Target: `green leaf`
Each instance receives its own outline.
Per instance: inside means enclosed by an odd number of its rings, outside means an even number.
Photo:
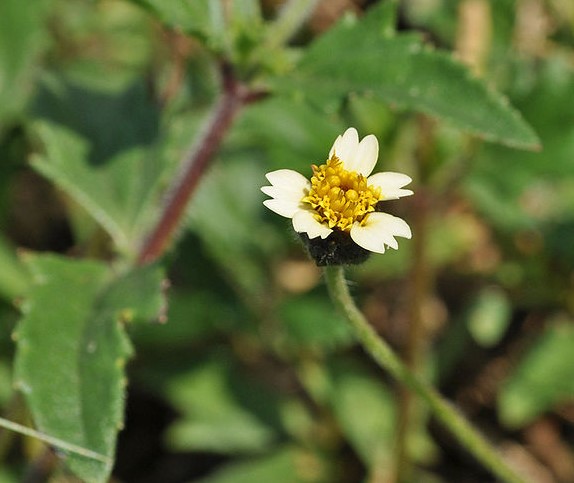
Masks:
[[[517,366],[516,370],[510,376],[499,393],[498,406],[500,417],[504,424],[512,428],[519,428],[534,420],[540,414],[551,409],[557,403],[574,399],[574,379],[571,374],[574,366],[574,326],[571,320],[557,320],[547,331],[539,337]]]
[[[354,338],[348,324],[337,312],[325,297],[301,296],[287,300],[278,310],[284,323],[289,339],[300,347],[311,348],[316,347],[330,350],[351,344]]]
[[[214,474],[201,480],[200,483],[243,483],[264,482],[285,483],[300,483],[318,481],[317,479],[306,477],[304,469],[298,462],[301,458],[310,456],[293,448],[285,448],[263,457],[237,463],[229,464]]]
[[[173,28],[208,39],[210,38],[215,39],[219,38],[225,33],[225,18],[224,7],[222,3],[209,0],[131,0],[153,12],[161,21]]]
[[[73,260],[51,255],[28,255],[25,260],[33,278],[32,286],[23,308],[24,315],[14,335],[17,345],[14,384],[24,393],[35,423],[39,430],[49,435],[109,457],[108,464],[74,454],[67,455],[66,461],[71,470],[86,482],[106,482],[112,467],[116,436],[123,423],[125,381],[124,364],[133,351],[122,325],[125,321],[155,318],[162,307],[161,287],[161,274],[156,267],[149,267],[117,277],[101,262]]]
[[[570,223],[574,209],[573,183],[574,175],[574,164],[571,159],[574,148],[574,111],[567,109],[574,89],[574,72],[570,63],[559,56],[536,61],[536,76],[524,86],[525,80],[532,75],[533,65],[525,61],[513,67],[514,85],[512,89],[514,102],[540,135],[544,148],[540,153],[519,152],[502,146],[484,145],[471,165],[471,171],[464,181],[464,189],[472,199],[473,203],[495,228],[502,232],[531,229],[534,224],[563,222]],[[571,244],[561,235],[558,239],[566,244],[560,258],[572,260]],[[502,163],[505,167],[505,176],[499,176]]]
[[[274,97],[268,100],[260,102],[248,107],[237,121],[234,129],[231,141],[240,148],[256,146],[265,150],[269,161],[268,168],[273,169],[285,168],[287,161],[290,168],[305,173],[311,173],[311,164],[323,162],[327,158],[329,150],[336,137],[344,131],[346,127],[337,119],[326,119],[322,112],[313,108],[300,99],[287,99],[279,97]]]
[[[509,300],[501,290],[493,288],[483,290],[472,307],[467,322],[469,331],[475,340],[481,345],[485,347],[491,347],[498,343],[503,336],[510,322],[511,312],[511,306]]]
[[[226,453],[259,452],[265,450],[275,439],[276,435],[272,428],[265,424],[252,412],[243,405],[237,392],[238,384],[244,386],[246,382],[244,378],[237,378],[232,372],[230,359],[221,357],[214,357],[185,374],[170,381],[167,390],[169,399],[177,410],[183,414],[184,418],[174,424],[168,432],[168,438],[172,446],[180,450],[199,450]],[[255,387],[243,387],[242,390],[249,390],[251,399],[256,394],[262,396]],[[273,404],[272,398],[267,397],[266,404]]]
[[[317,104],[332,109],[350,93],[359,93],[379,98],[392,105],[429,114],[451,122],[461,129],[469,131],[489,140],[521,148],[536,149],[540,146],[537,136],[516,110],[511,107],[503,96],[488,88],[485,83],[473,77],[467,68],[453,59],[450,54],[425,47],[417,36],[401,34],[389,38],[388,20],[383,19],[382,12],[385,7],[383,2],[360,20],[348,17],[313,43],[305,53],[293,74],[274,80],[274,85],[284,92],[297,92]]]
[[[32,80],[36,60],[41,48],[45,45],[42,28],[42,22],[43,2],[39,1],[21,2],[17,0],[1,0],[0,5],[0,129],[6,121],[19,114],[24,107],[32,91]]]
[[[379,380],[370,377],[366,371],[349,364],[339,363],[332,366],[332,387],[330,399],[334,412],[343,432],[364,463],[369,467],[375,464],[383,467],[391,462],[392,448],[396,414],[392,395]]]
[[[3,237],[0,237],[0,296],[4,297],[10,300],[22,295],[25,291],[28,285],[28,276],[25,269],[21,263],[17,258],[15,249],[6,242]]]
[[[188,210],[191,228],[204,243],[205,249],[241,289],[249,297],[258,297],[265,292],[267,285],[266,269],[259,255],[261,248],[269,242],[269,235],[257,218],[261,211],[261,198],[259,188],[264,180],[258,167],[254,165],[250,156],[243,157],[236,155],[227,157],[228,164],[223,168],[219,165],[214,167],[203,180]]]
[[[142,147],[134,147],[112,155],[102,167],[89,162],[90,145],[88,141],[69,129],[45,121],[36,123],[36,132],[44,146],[44,153],[33,157],[32,164],[35,169],[52,181],[93,217],[109,234],[119,250],[130,253],[135,251],[141,240],[141,233],[146,226],[145,221],[149,216],[158,182],[159,171],[161,167],[151,152],[144,151]]]

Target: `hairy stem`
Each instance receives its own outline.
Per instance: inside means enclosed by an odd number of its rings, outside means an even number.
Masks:
[[[138,253],[137,262],[140,265],[153,262],[162,255],[168,247],[170,242],[184,215],[187,205],[223,139],[241,106],[245,103],[255,99],[256,93],[249,92],[235,77],[230,66],[222,65],[223,92],[219,100],[214,107],[212,114],[203,131],[189,150],[184,156],[181,165],[181,171],[174,177],[172,185],[168,190],[164,204],[157,222],[145,240]]]
[[[342,267],[326,267],[325,272],[326,280],[332,300],[338,309],[344,314],[351,325],[358,340],[364,349],[380,367],[386,370],[397,380],[415,393],[428,404],[434,415],[458,440],[472,455],[502,481],[509,483],[518,483],[523,482],[522,478],[509,468],[496,451],[486,440],[452,405],[442,398],[438,392],[410,371],[385,341],[379,337],[356,306],[349,292],[344,276],[344,271]]]

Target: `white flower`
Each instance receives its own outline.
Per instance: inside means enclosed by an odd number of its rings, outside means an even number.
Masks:
[[[374,135],[368,135],[359,142],[358,131],[351,127],[335,140],[326,163],[320,166],[312,165],[313,175],[310,181],[296,171],[283,169],[265,174],[272,186],[265,186],[260,189],[272,198],[264,201],[265,206],[280,215],[291,219],[295,232],[306,233],[310,240],[317,237],[325,239],[335,230],[348,233],[353,241],[363,249],[384,254],[386,245],[397,250],[398,244],[394,237],[411,238],[411,229],[403,219],[375,210],[379,201],[399,198],[414,194],[411,190],[402,188],[412,181],[409,176],[394,172],[382,172],[371,175],[378,158],[378,141]]]

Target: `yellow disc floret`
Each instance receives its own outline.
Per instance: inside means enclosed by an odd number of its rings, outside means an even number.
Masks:
[[[377,187],[369,186],[366,177],[356,172],[345,170],[341,161],[334,154],[326,163],[318,167],[313,165],[313,175],[311,179],[311,187],[308,194],[301,201],[310,204],[315,212],[315,217],[319,222],[328,226],[329,228],[349,232],[355,222],[365,223],[367,214],[374,211],[377,203],[381,198],[381,190]]]

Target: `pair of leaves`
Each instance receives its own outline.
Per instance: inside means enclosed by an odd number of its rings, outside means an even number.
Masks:
[[[125,362],[132,352],[131,345],[125,333],[123,324],[135,320],[149,320],[158,316],[163,306],[161,291],[162,272],[155,266],[135,270],[123,275],[114,274],[105,264],[96,261],[67,259],[53,255],[29,255],[24,259],[32,278],[31,288],[22,310],[24,315],[14,336],[17,343],[14,380],[16,386],[24,393],[36,425],[44,433],[103,455],[108,461],[99,461],[76,454],[68,454],[67,461],[69,468],[86,482],[105,482],[111,470],[117,433],[123,424],[123,412],[126,381],[124,371]]]

